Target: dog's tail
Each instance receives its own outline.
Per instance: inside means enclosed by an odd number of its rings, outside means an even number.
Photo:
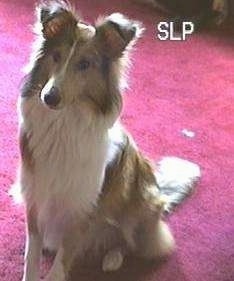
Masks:
[[[190,194],[201,175],[200,168],[198,165],[186,160],[175,157],[165,157],[157,164],[157,168],[155,174],[160,191],[161,194],[165,197],[166,203],[165,208],[165,212],[169,212],[177,205],[181,203],[184,199],[186,197]]]

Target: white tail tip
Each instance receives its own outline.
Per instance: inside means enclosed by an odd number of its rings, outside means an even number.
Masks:
[[[201,175],[200,167],[196,164],[186,160],[175,157],[164,157],[157,165],[157,169],[155,174],[158,184],[160,188],[160,192],[165,196],[168,202],[166,206],[166,211],[170,211],[174,205],[178,205],[192,190],[196,182],[197,182]]]

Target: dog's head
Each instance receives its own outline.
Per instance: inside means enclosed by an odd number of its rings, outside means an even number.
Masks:
[[[71,8],[58,2],[47,5],[42,5],[39,10],[39,20],[41,27],[41,37],[43,37],[37,56],[29,75],[30,79],[27,81],[23,90],[23,95],[28,97],[31,89],[39,89],[39,95],[43,103],[50,108],[58,110],[70,106],[88,104],[95,110],[106,114],[112,107],[115,102],[120,99],[120,81],[122,74],[122,59],[132,44],[141,33],[142,27],[138,22],[130,20],[122,15],[118,13],[99,19],[95,26],[84,23],[73,13]]]

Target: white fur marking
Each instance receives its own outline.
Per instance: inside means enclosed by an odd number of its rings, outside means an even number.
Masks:
[[[51,77],[48,81],[43,88],[41,92],[41,100],[44,102],[45,95],[48,93],[54,84],[54,79],[55,81],[54,77]]]
[[[52,86],[56,86],[56,85],[65,74],[70,61],[74,53],[76,48],[77,42],[75,42],[71,48],[70,52],[64,64],[62,69],[56,78],[54,76],[50,78],[46,84],[43,88],[41,92],[41,100],[44,102],[45,95],[49,92],[52,87]]]
[[[107,155],[107,159],[106,160],[107,164],[111,163],[114,160],[120,149],[121,144],[123,144],[124,138],[124,136],[121,127],[117,122],[112,128],[108,130],[108,137],[109,143]]]
[[[48,247],[51,239],[51,246],[59,244],[59,241],[54,241],[59,229],[60,237],[62,236],[63,230],[66,231],[66,226],[64,222],[71,222],[69,218],[77,216],[83,217],[92,210],[97,201],[103,182],[108,146],[108,142],[107,129],[103,120],[93,120],[78,110],[74,112],[74,110],[51,110],[46,107],[38,105],[38,97],[35,96],[24,104],[23,111],[28,115],[24,123],[25,128],[30,132],[33,127],[29,145],[34,157],[35,161],[34,173],[22,178],[22,184],[27,186],[25,195],[27,202],[31,202],[31,195],[36,200],[35,204],[39,207],[38,227]],[[49,237],[45,237],[46,233],[50,233]],[[55,230],[55,236],[50,232]],[[29,193],[33,191],[33,196]]]
[[[121,148],[121,145],[124,145],[125,135],[124,136],[124,131],[120,124],[117,121],[113,126],[113,127],[108,130],[108,136],[109,144],[108,148],[107,159],[106,158],[107,165],[113,161]],[[131,145],[136,149],[134,150],[138,150],[137,146],[134,141],[131,137],[132,136],[128,135],[128,139],[131,143]]]

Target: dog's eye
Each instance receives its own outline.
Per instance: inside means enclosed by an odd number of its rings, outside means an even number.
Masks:
[[[52,54],[52,58],[55,63],[58,63],[61,59],[61,55],[59,51],[54,51]]]
[[[81,60],[76,64],[75,68],[79,71],[84,71],[88,69],[90,65],[90,63],[87,59],[83,59]]]

